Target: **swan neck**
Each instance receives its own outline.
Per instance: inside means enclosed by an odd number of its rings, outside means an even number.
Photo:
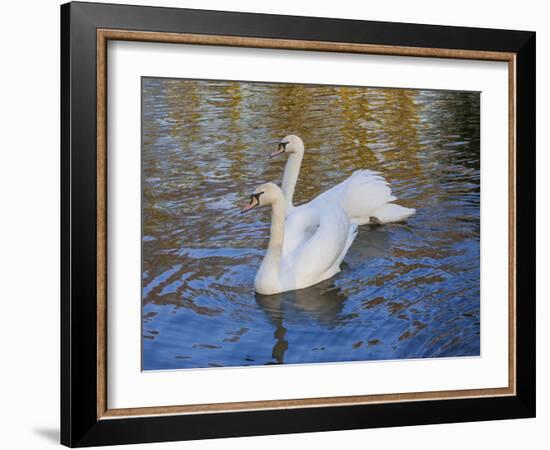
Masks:
[[[272,247],[277,249],[280,247],[282,252],[282,248],[284,239],[284,223],[285,217],[284,212],[285,212],[283,203],[282,199],[272,204],[271,224],[270,233],[270,239],[268,249]]]
[[[286,164],[284,172],[282,186],[282,190],[285,200],[286,211],[289,212],[293,205],[293,197],[295,189],[296,184],[299,176],[303,153],[292,153],[289,157]]]
[[[264,270],[278,275],[280,269],[280,265],[282,254],[284,238],[285,207],[282,198],[276,202],[272,204],[271,224],[270,233],[270,238],[266,253],[262,262],[260,270]]]

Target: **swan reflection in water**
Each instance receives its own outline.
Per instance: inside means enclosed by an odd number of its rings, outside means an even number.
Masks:
[[[367,306],[372,299],[379,296],[380,275],[374,271],[368,280],[363,281],[373,285],[372,294],[365,290],[364,284],[357,286],[352,281],[363,276],[374,262],[392,252],[392,236],[399,231],[406,232],[410,227],[406,224],[364,226],[357,236],[356,245],[342,265],[342,271],[334,278],[326,280],[308,288],[267,296],[256,293],[255,300],[274,328],[273,337],[275,341],[272,352],[273,361],[270,363],[300,362],[304,354],[316,355],[313,361],[320,362],[337,361],[342,350],[341,343],[348,342],[351,349],[363,342],[380,343],[384,330],[384,326],[376,325],[376,319],[370,317],[378,311]],[[365,300],[357,306],[356,299],[359,295]],[[385,279],[388,288],[392,287],[393,280]],[[398,320],[406,330],[407,324],[402,320]],[[355,360],[362,357],[354,354]],[[379,350],[370,348],[371,351]]]
[[[273,336],[275,340],[272,351],[273,363],[280,364],[284,363],[285,354],[289,347],[289,343],[286,337],[289,327],[298,322],[305,323],[315,322],[325,327],[334,327],[340,320],[344,304],[347,298],[343,292],[336,286],[332,280],[326,280],[312,287],[268,296],[256,293],[256,301],[258,305],[264,312],[275,329]]]

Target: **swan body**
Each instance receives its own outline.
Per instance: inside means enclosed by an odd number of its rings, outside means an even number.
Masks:
[[[386,223],[403,221],[415,213],[415,209],[401,206],[393,203],[397,198],[392,195],[391,190],[386,180],[377,172],[365,169],[356,171],[347,179],[321,194],[307,204],[295,207],[292,202],[304,152],[304,144],[298,136],[289,135],[281,141],[276,152],[272,152],[272,157],[283,154],[289,154],[283,177],[282,189],[285,200],[285,208],[287,216],[298,214],[305,214],[301,221],[294,217],[294,221],[302,222],[312,218],[308,208],[320,209],[324,207],[327,203],[336,202],[344,209],[352,224],[361,225],[372,223]]]
[[[343,208],[336,202],[328,204],[323,208],[310,208],[304,213],[308,226],[303,229],[298,241],[285,248],[286,233],[298,233],[294,228],[298,226],[285,219],[285,200],[281,189],[273,183],[265,183],[256,189],[249,203],[243,210],[243,213],[257,206],[270,205],[272,210],[271,219],[270,239],[264,258],[256,275],[254,285],[258,294],[269,295],[305,288],[330,278],[340,271],[340,265],[357,234],[357,225],[352,224]]]

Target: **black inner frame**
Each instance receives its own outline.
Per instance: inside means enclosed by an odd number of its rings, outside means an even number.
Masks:
[[[532,32],[318,18],[88,3],[77,3],[61,5],[61,442],[69,447],[305,432],[534,417],[535,411],[535,38]],[[517,244],[516,313],[516,375],[517,395],[509,396],[290,409],[107,419],[97,420],[97,310],[96,143],[96,32],[97,28],[255,37],[504,52],[516,53],[516,240]]]

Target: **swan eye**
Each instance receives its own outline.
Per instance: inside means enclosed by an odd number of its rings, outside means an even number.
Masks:
[[[282,147],[283,151],[286,151],[286,146],[287,146],[289,142],[280,142],[278,146],[278,150],[281,150]]]

